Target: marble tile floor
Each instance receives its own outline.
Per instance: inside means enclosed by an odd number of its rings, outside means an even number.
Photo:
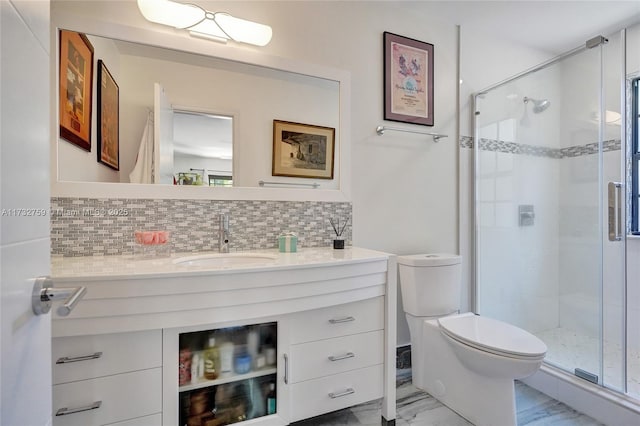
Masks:
[[[419,390],[411,384],[411,369],[400,370],[397,379],[397,426],[472,426],[472,424],[426,393]],[[551,398],[520,382],[516,382],[516,402],[518,426],[545,426],[549,425],[558,426],[593,426],[602,424],[593,419],[576,411],[562,403]],[[380,400],[368,403],[294,423],[295,426],[379,426],[381,419]]]

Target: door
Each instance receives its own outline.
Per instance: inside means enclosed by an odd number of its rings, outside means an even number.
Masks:
[[[173,170],[173,117],[174,113],[169,99],[163,87],[159,83],[154,83],[154,163],[156,166],[154,173],[154,183],[173,184],[174,175]]]
[[[50,118],[49,1],[28,2],[0,1],[0,37],[2,61],[0,67],[0,131],[1,135],[0,154],[0,309],[1,352],[0,423],[4,426],[37,426],[51,424],[51,315],[35,316],[30,305],[34,277],[48,274],[50,266],[49,217],[49,191],[50,183],[49,162]]]

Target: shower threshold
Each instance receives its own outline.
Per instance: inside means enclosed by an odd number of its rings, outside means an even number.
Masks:
[[[600,348],[598,338],[573,330],[561,327],[536,333],[534,334],[547,344],[548,350],[545,361],[551,365],[572,373],[577,369],[600,376],[599,357]],[[622,367],[623,357],[621,344],[606,342],[604,344],[603,374],[604,384],[613,389],[623,389]],[[640,402],[640,350],[628,350],[627,369],[627,394]]]

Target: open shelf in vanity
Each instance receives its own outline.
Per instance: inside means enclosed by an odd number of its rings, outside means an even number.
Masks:
[[[178,416],[180,425],[195,426],[217,426],[235,423],[275,414],[277,410],[277,322],[269,322],[195,331],[178,332],[179,351],[177,360],[178,366]]]

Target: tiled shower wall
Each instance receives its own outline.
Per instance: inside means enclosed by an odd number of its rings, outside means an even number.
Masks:
[[[51,255],[56,256],[78,256],[134,254],[134,230],[170,230],[170,243],[172,252],[197,252],[218,249],[218,216],[222,213],[228,214],[230,221],[230,251],[276,248],[278,235],[284,232],[294,232],[298,237],[298,246],[303,247],[329,247],[335,235],[329,219],[344,221],[351,217],[352,205],[347,202],[228,201],[196,200],[123,199],[59,198],[53,197],[51,201]],[[344,232],[346,244],[351,245],[351,220]]]
[[[620,180],[621,139],[602,141],[602,169],[599,173],[599,143],[590,143],[563,148],[553,148],[489,139],[479,139],[480,158],[488,152],[500,153],[497,157],[487,156],[478,180],[484,190],[480,205],[487,205],[495,210],[481,210],[480,214],[494,212],[495,222],[487,220],[482,231],[484,236],[479,250],[489,253],[487,259],[512,258],[511,262],[484,263],[485,284],[483,292],[488,301],[499,296],[510,303],[495,303],[496,312],[530,331],[540,331],[557,325],[592,336],[597,336],[600,323],[597,318],[598,294],[593,277],[598,275],[598,263],[583,259],[593,259],[599,250],[597,237],[599,208],[597,194],[600,174],[606,192],[606,182]],[[621,269],[604,265],[603,300],[604,332],[612,344],[616,344],[613,337],[620,336],[620,320],[623,316],[620,295]],[[533,227],[519,227],[517,206],[521,204],[535,205],[536,219]],[[603,247],[605,260],[619,259],[619,246],[605,242]],[[459,142],[466,155],[473,146],[473,138],[464,137]],[[494,173],[490,173],[490,167],[501,161],[501,168]]]

